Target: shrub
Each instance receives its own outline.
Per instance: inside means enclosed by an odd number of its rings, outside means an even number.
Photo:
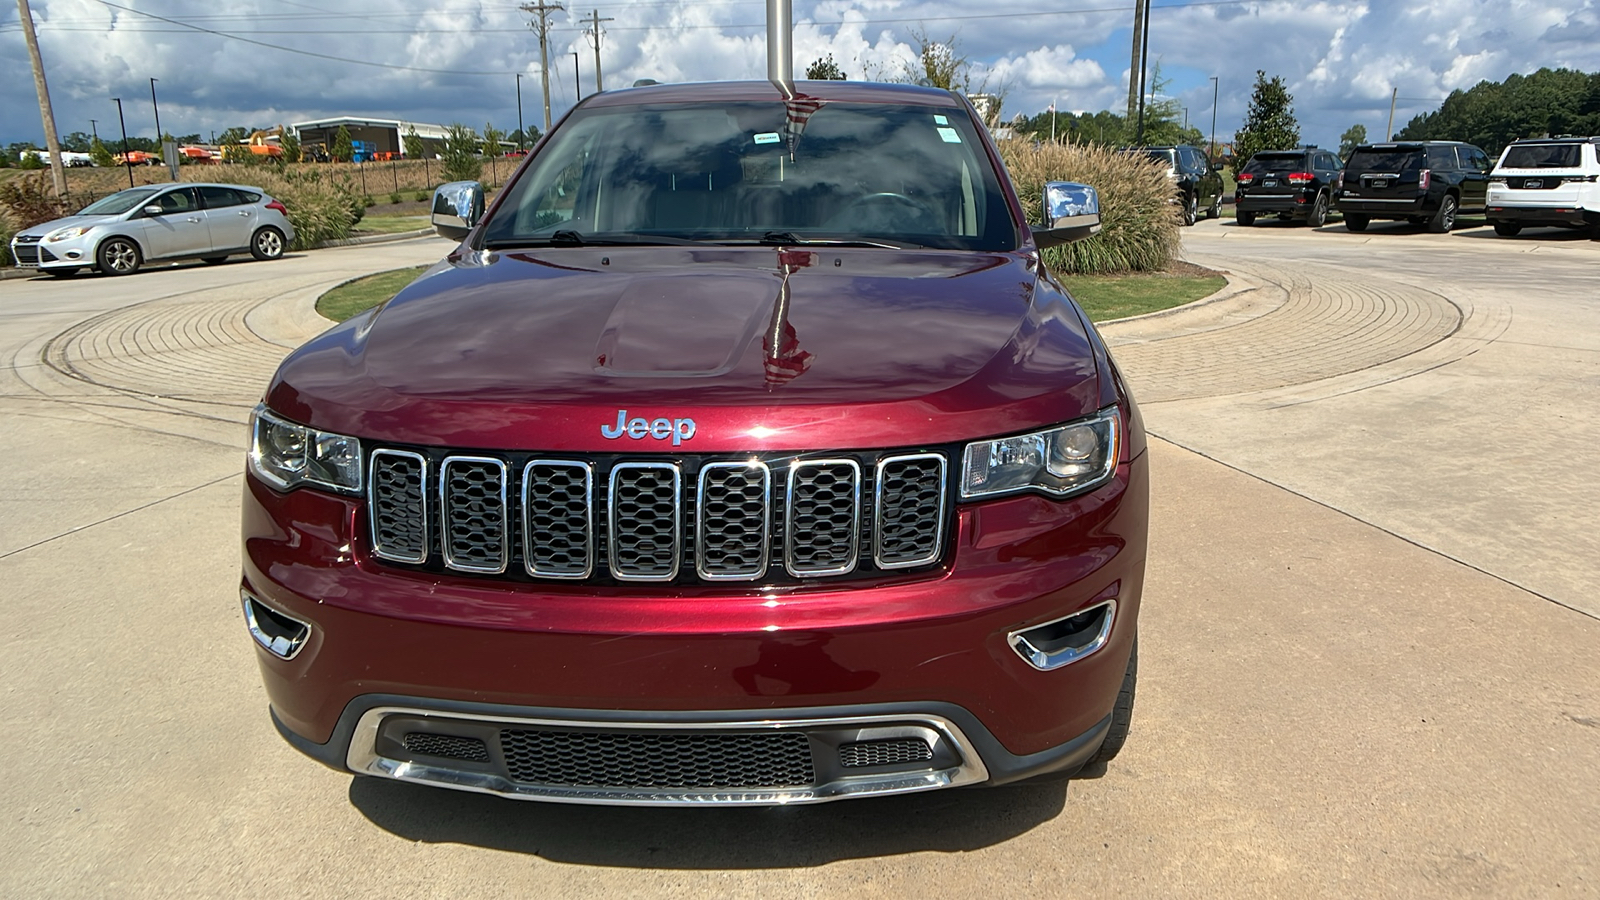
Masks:
[[[69,215],[77,210],[81,204],[70,199],[62,200],[55,197],[53,190],[46,180],[44,173],[40,171],[39,175],[18,177],[0,185],[0,211],[17,230]]]
[[[0,268],[13,266],[14,262],[10,249],[10,242],[16,231],[5,213],[0,211]]]
[[[1100,197],[1102,232],[1087,240],[1044,251],[1045,264],[1059,274],[1103,274],[1139,271],[1157,271],[1166,267],[1177,251],[1179,242],[1179,210],[1171,201],[1175,190],[1160,167],[1141,156],[1121,155],[1103,146],[1075,144],[1044,144],[1036,146],[1026,141],[1001,142],[1001,154],[1031,223],[1042,222],[1041,197],[1045,181],[1077,181],[1096,187]]]
[[[427,202],[430,196],[429,192],[419,191],[415,196],[416,202]]]
[[[388,195],[389,203],[395,205],[402,203],[402,195],[398,192],[392,192]]]
[[[483,165],[478,153],[479,147],[477,134],[471,127],[458,123],[447,126],[442,156],[443,160],[444,175],[447,181],[481,181]]]
[[[17,168],[25,170],[37,170],[47,168],[43,158],[43,151],[22,152]]]

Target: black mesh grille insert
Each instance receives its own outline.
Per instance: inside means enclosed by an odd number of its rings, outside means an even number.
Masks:
[[[404,735],[403,744],[412,753],[444,758],[486,763],[491,761],[484,741],[478,738],[418,732],[410,732]]]
[[[677,467],[671,464],[621,463],[613,468],[610,489],[610,565],[613,575],[624,580],[669,580],[677,574],[681,541],[679,530],[679,479]]]
[[[577,578],[586,577],[592,569],[593,557],[591,473],[587,464],[574,461],[534,461],[525,470],[524,549],[528,572],[539,576]]]
[[[847,743],[839,746],[839,758],[841,766],[849,768],[925,761],[933,759],[933,751],[924,740],[913,738]]]
[[[34,245],[22,245],[20,244],[13,247],[14,254],[18,265],[29,266],[36,265],[39,257],[39,248]]]
[[[787,516],[787,565],[793,574],[843,574],[855,568],[859,542],[859,469],[855,461],[843,460],[797,462],[790,470],[790,495]]]
[[[878,565],[891,568],[923,565],[934,561],[939,554],[943,517],[943,498],[945,486],[945,465],[943,456],[931,455],[886,459],[880,467],[877,488],[877,528],[875,534],[875,558]]]
[[[375,551],[380,557],[405,562],[421,562],[426,560],[428,552],[426,539],[425,464],[421,456],[378,450],[372,457],[369,491],[371,523]]]
[[[443,502],[444,546],[446,565],[471,571],[499,572],[505,568],[507,559],[506,472],[504,464],[497,461],[468,458],[450,458],[443,465],[441,475]]]
[[[512,730],[501,731],[501,747],[510,776],[518,782],[545,785],[634,788],[774,788],[812,785],[816,780],[808,737],[800,733],[727,734],[702,734]]]
[[[770,495],[770,474],[766,466],[741,463],[715,463],[702,469],[698,502],[699,574],[710,579],[747,579],[759,577],[766,572],[768,557],[768,507]]]

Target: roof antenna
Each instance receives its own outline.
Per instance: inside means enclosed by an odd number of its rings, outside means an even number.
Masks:
[[[792,47],[792,0],[767,0],[767,35],[768,79],[782,94],[786,100],[794,99]]]

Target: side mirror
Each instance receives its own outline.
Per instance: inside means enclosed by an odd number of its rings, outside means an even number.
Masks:
[[[1214,173],[1222,171],[1223,165],[1221,161],[1212,161],[1210,164],[1210,171]]]
[[[1047,182],[1043,192],[1043,225],[1031,227],[1031,231],[1036,244],[1043,249],[1083,240],[1101,231],[1098,194],[1095,188],[1085,184],[1069,182]]]
[[[472,181],[445,183],[434,192],[431,214],[431,225],[439,235],[455,240],[463,240],[482,217],[485,210],[484,189],[480,183]]]
[[[143,210],[144,214],[151,216],[155,216],[159,215],[163,212],[162,207],[156,204],[152,204],[144,207]]]

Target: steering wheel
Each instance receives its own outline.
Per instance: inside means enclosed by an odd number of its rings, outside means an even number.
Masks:
[[[942,230],[933,209],[921,201],[899,193],[879,192],[857,197],[829,219],[827,225],[853,231],[897,233],[935,233]]]

